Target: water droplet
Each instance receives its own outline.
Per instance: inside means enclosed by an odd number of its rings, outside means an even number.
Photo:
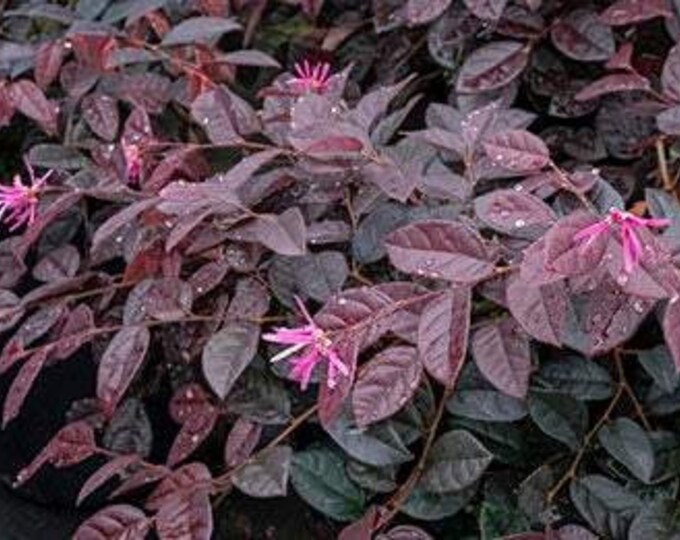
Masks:
[[[518,192],[520,192],[524,190],[524,186],[521,184],[517,184],[514,186],[514,190]]]
[[[204,119],[203,117],[202,124],[204,125],[208,125],[210,121],[210,119],[206,117]]]
[[[204,291],[203,287],[197,287],[197,289],[196,289],[199,294],[203,293]]]
[[[119,236],[115,238],[116,243],[122,243],[123,239],[123,237],[121,236]]]
[[[671,297],[670,302],[671,304],[675,304],[680,298],[680,295],[676,294],[675,294]]]
[[[625,285],[627,284],[629,280],[629,275],[624,272],[619,275],[617,279],[617,283],[620,285]]]
[[[193,435],[191,438],[191,442],[194,444],[198,443],[199,439],[198,435]]]
[[[509,217],[510,216],[510,212],[507,210],[502,210],[500,213],[500,217],[505,218]]]
[[[347,299],[343,297],[341,297],[340,299],[339,297],[338,304],[341,305],[346,305],[347,303]]]
[[[514,224],[516,228],[521,228],[525,226],[526,224],[525,220],[519,219],[517,220],[516,220]]]
[[[638,300],[633,303],[633,310],[637,313],[643,313],[644,309],[644,306],[642,302]]]
[[[193,399],[194,395],[193,390],[189,389],[188,388],[185,395],[187,399]]]

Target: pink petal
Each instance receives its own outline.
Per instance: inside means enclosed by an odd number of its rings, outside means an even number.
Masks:
[[[639,240],[632,229],[629,227],[624,225],[622,228],[623,265],[625,274],[631,274],[638,262],[641,251],[641,246]]]
[[[317,351],[312,349],[306,356],[298,358],[292,361],[292,369],[290,373],[290,377],[300,383],[302,391],[306,390],[309,384],[314,369],[319,359]]]
[[[296,295],[294,298],[296,303],[297,303],[298,307],[309,324],[312,328],[317,329],[318,327],[314,321],[310,314],[306,308],[302,300]]]
[[[573,238],[574,242],[579,242],[586,239],[590,242],[609,229],[609,223],[605,220],[603,220],[587,227],[576,233]]]

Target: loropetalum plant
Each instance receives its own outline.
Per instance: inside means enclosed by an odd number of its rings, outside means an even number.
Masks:
[[[0,45],[0,119],[7,139],[18,139],[26,165],[10,156],[0,195],[0,286],[1,374],[13,380],[3,403],[3,426],[16,419],[41,373],[85,350],[96,367],[96,385],[45,447],[17,475],[17,487],[46,467],[71,467],[99,456],[103,463],[82,487],[77,503],[106,488],[112,502],[95,512],[75,533],[75,539],[144,539],[153,530],[161,540],[210,539],[220,504],[234,489],[256,498],[282,497],[292,489],[313,508],[340,523],[340,539],[511,538],[515,540],[654,539],[680,535],[677,506],[680,436],[672,416],[680,409],[680,194],[677,138],[680,126],[680,4],[669,0],[565,1],[535,0],[213,1],[3,2],[4,40]],[[120,443],[109,432],[122,427],[151,394],[166,395],[175,435],[164,462],[150,462],[150,434],[142,444]],[[207,443],[225,448],[222,456],[206,452]]]

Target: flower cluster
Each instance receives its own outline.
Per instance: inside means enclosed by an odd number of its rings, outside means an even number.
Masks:
[[[24,225],[30,225],[36,220],[36,212],[39,201],[39,196],[47,180],[54,171],[51,170],[41,177],[37,179],[31,166],[27,162],[27,167],[30,179],[30,185],[25,185],[22,181],[20,175],[15,175],[11,186],[6,186],[0,185],[0,220],[8,226],[10,231],[14,231]]]
[[[290,85],[297,94],[304,94],[312,92],[322,94],[328,89],[331,76],[331,66],[327,63],[319,63],[312,65],[308,60],[295,64],[294,68],[296,76],[289,81]]]
[[[583,229],[574,235],[574,242],[583,242],[587,245],[592,242],[602,234],[609,231],[613,225],[618,225],[621,233],[623,256],[623,269],[626,274],[632,273],[638,264],[643,251],[643,247],[635,229],[646,228],[662,228],[670,225],[670,219],[643,218],[631,213],[614,208],[612,208],[605,219]]]
[[[273,333],[265,334],[262,339],[270,342],[290,346],[273,357],[271,361],[276,362],[292,356],[300,352],[302,353],[291,360],[292,368],[290,374],[292,379],[299,382],[303,391],[307,388],[315,368],[323,359],[327,360],[327,386],[332,389],[336,386],[338,373],[344,376],[349,376],[349,370],[339,356],[337,351],[327,333],[316,324],[300,299],[296,297],[296,301],[308,324],[297,328],[277,328]]]

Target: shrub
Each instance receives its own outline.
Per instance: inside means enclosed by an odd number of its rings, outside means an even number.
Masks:
[[[15,1],[2,12],[6,39],[0,45],[0,123],[26,163],[7,155],[10,173],[0,192],[0,214],[8,233],[0,243],[0,329],[5,335],[0,372],[13,379],[2,409],[3,426],[15,420],[40,373],[84,348],[97,369],[93,399],[75,403],[68,421],[16,477],[23,485],[45,466],[61,468],[99,459],[100,465],[83,486],[78,503],[106,485],[113,501],[82,524],[74,538],[144,538],[153,528],[161,540],[211,538],[214,509],[233,489],[256,498],[284,497],[291,488],[313,508],[345,526],[339,538],[395,540],[451,532],[449,517],[467,509],[475,518],[458,522],[459,537],[577,540],[592,537],[647,539],[677,536],[678,434],[671,416],[680,409],[677,368],[680,364],[680,219],[677,136],[680,132],[680,4],[668,1],[454,0],[328,0],[248,1],[82,0],[65,4]],[[163,462],[152,462],[150,425],[143,404],[149,396],[165,396],[175,435]],[[143,433],[122,442],[110,433],[123,429]],[[397,513],[422,523],[392,527]]]

